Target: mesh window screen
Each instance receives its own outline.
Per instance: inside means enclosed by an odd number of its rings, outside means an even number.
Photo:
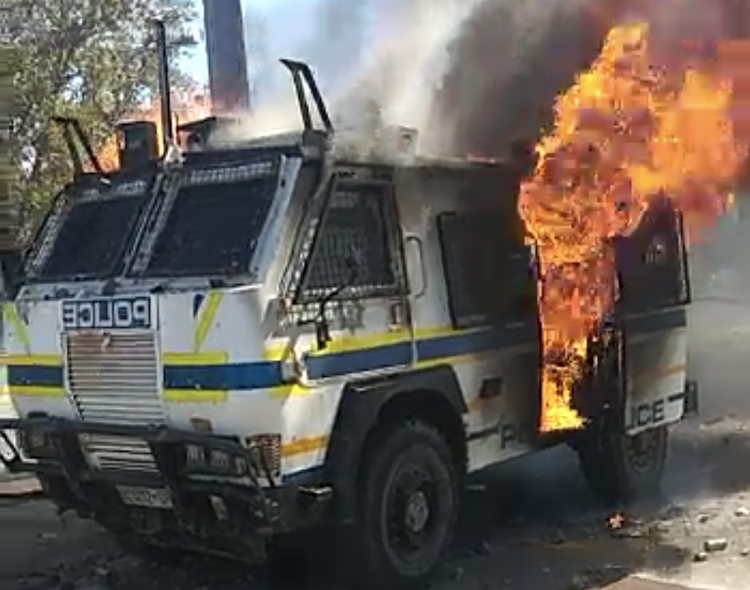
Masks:
[[[396,250],[393,230],[395,222],[389,214],[387,187],[377,185],[352,185],[337,188],[331,196],[323,221],[314,244],[310,261],[303,278],[302,302],[310,301],[343,286],[348,286],[347,294],[360,297],[384,294],[395,291],[399,283],[398,266],[393,254]],[[352,262],[356,267],[356,273],[352,273]]]
[[[47,278],[67,276],[96,276],[109,272],[117,262],[146,196],[129,197],[84,201],[73,204],[69,210],[49,256],[41,269],[40,276]]]
[[[162,274],[194,275],[223,273],[234,274],[247,270],[271,206],[277,181],[274,175],[231,184],[206,184],[183,187],[177,196],[164,228],[157,241],[145,274]]]

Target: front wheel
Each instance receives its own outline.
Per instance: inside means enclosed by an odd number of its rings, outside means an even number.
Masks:
[[[433,426],[417,421],[408,421],[379,432],[364,458],[363,473],[359,483],[359,519],[353,530],[349,553],[348,579],[352,585],[363,590],[409,590],[426,586],[445,555],[453,535],[459,507],[459,486],[458,475],[451,451],[444,437]]]
[[[654,496],[659,493],[667,455],[669,431],[667,427],[658,427],[632,435],[622,432],[590,431],[583,434],[576,446],[582,473],[592,490],[603,500],[608,503],[632,502]]]

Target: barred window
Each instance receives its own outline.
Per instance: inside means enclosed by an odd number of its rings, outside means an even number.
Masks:
[[[302,291],[299,298],[302,303],[315,300],[338,288],[347,287],[346,295],[352,297],[368,297],[395,294],[399,289],[401,282],[394,208],[387,185],[345,183],[334,188],[313,245],[312,253],[302,278]]]

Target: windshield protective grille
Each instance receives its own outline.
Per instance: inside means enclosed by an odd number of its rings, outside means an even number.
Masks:
[[[65,202],[59,210],[58,218],[49,223],[49,234],[43,238],[43,248],[33,265],[32,276],[39,279],[80,278],[90,278],[106,276],[115,271],[148,195],[146,182],[130,183],[138,190],[122,190],[118,187],[104,194],[88,191],[80,195],[64,196]]]
[[[233,275],[247,271],[270,210],[277,187],[278,169],[274,168],[256,168],[255,172],[232,180],[228,174],[208,174],[227,171],[206,170],[203,181],[193,170],[194,183],[187,182],[176,194],[163,227],[156,241],[144,274],[150,276],[192,276],[226,274]]]

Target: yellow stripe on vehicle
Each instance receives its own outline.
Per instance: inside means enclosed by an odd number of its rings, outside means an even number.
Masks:
[[[206,300],[201,306],[196,324],[194,330],[194,349],[196,352],[200,351],[214,322],[224,294],[220,291],[215,291],[208,294]]]
[[[328,354],[347,352],[396,344],[400,344],[406,342],[410,342],[412,338],[411,331],[400,329],[391,331],[358,335],[344,334],[335,336],[325,349],[321,350],[315,350],[310,352],[310,356],[324,356]]]
[[[333,339],[325,350],[309,350],[310,356],[324,356],[328,354],[354,351],[411,341],[411,333],[406,330],[397,331],[357,335],[346,334],[340,335],[333,335]],[[265,360],[276,361],[285,359],[291,352],[289,339],[278,340],[266,346],[264,353]]]
[[[282,456],[289,457],[307,453],[323,449],[327,446],[329,437],[325,435],[316,436],[296,439],[283,444],[282,447]]]
[[[62,366],[62,355],[56,354],[33,353],[29,354],[10,354],[0,357],[0,366],[12,366],[16,365],[23,366]]]
[[[29,385],[13,385],[8,385],[6,390],[10,395],[41,397],[56,398],[65,397],[65,391],[62,386],[51,386]]]
[[[221,351],[207,351],[205,352],[166,352],[162,354],[162,362],[166,365],[220,365],[229,363],[229,353]]]
[[[223,403],[227,401],[229,396],[229,390],[193,389],[165,389],[163,393],[163,398],[165,402],[178,403]]]
[[[409,329],[403,329],[358,335],[346,334],[333,334],[333,339],[325,350],[309,350],[309,356],[323,356],[330,354],[362,350],[395,344],[408,343],[413,340],[420,340],[447,336],[464,335],[482,331],[484,329],[468,330],[457,330],[450,326],[436,326],[416,330],[413,335]],[[287,357],[290,352],[290,339],[277,339],[266,346],[264,356],[266,360],[275,361],[282,360]]]

